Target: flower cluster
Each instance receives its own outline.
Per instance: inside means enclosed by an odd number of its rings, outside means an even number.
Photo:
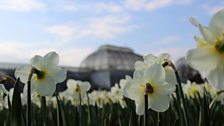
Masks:
[[[210,84],[213,84],[216,88],[224,90],[224,79],[222,75],[224,74],[224,26],[223,28],[224,22],[224,10],[220,10],[213,16],[210,22],[208,27],[204,26],[196,21],[194,18],[189,18],[193,25],[194,25],[198,28],[202,35],[202,37],[196,36],[195,35],[195,39],[197,42],[197,47],[198,48],[189,50],[187,55],[186,58],[189,64],[190,65],[195,69],[201,72],[204,72]]]
[[[56,84],[62,82],[66,79],[66,72],[65,70],[58,67],[59,61],[59,57],[57,53],[55,52],[50,52],[43,56],[43,57],[38,55],[34,56],[31,60],[31,62],[30,64],[16,69],[15,73],[15,77],[18,78],[20,78],[22,82],[26,84],[28,82],[26,81],[31,81],[31,83],[32,91],[35,92],[35,91],[41,95],[42,96],[49,96],[53,95],[56,89]]]
[[[167,66],[163,66],[163,64],[169,60],[169,55],[167,54],[163,54],[160,56],[158,58],[150,54],[146,56],[145,55],[143,63],[141,60],[137,62],[136,61],[134,74],[132,79],[128,79],[123,89],[124,95],[126,97],[131,99],[135,101],[136,107],[136,112],[139,116],[144,114],[145,107],[145,103],[144,96],[147,95],[148,99],[148,109],[150,108],[158,112],[162,112],[166,111],[169,107],[170,103],[170,100],[169,95],[170,95],[174,92],[176,87],[175,88],[176,81],[174,72],[171,67]]]

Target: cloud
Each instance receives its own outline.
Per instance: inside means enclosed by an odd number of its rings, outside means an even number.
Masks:
[[[209,15],[213,15],[214,14],[220,10],[224,8],[224,4],[221,4],[213,6],[207,4],[203,4],[202,7],[202,9],[206,11]]]
[[[107,39],[114,38],[120,35],[121,34],[131,31],[135,26],[129,24],[129,22],[131,17],[127,16],[115,16],[109,15],[107,16],[89,19],[87,22],[82,23],[78,25],[65,24],[61,25],[57,25],[51,26],[44,28],[44,31],[50,33],[55,34],[59,37],[64,40],[68,40],[74,38],[93,37],[91,38]]]
[[[123,10],[123,9],[120,5],[113,3],[98,3],[94,5],[93,8],[95,10],[99,12],[106,12],[104,11],[116,13],[118,12],[122,12]]]
[[[95,50],[92,48],[69,48],[71,49],[62,50],[64,51],[59,51],[61,59],[61,64],[65,65],[66,66],[80,66],[81,62],[90,54]]]
[[[63,8],[61,9],[68,12],[74,12],[79,10],[79,5],[73,1],[74,2],[69,2],[62,4],[59,5],[59,8]]]
[[[125,3],[126,8],[130,9],[131,10],[148,10],[150,11],[155,10],[166,7],[168,6],[177,4],[180,5],[188,4],[192,2],[192,0],[126,0]]]
[[[43,3],[37,0],[1,0],[0,3],[0,10],[11,11],[22,11],[20,12],[35,10],[42,10],[46,9],[46,5]]]
[[[42,56],[51,51],[55,51],[59,54],[60,58],[60,63],[58,64],[65,66],[79,66],[82,61],[88,55],[94,51],[94,49],[92,48],[72,48],[74,47],[65,48],[50,46],[46,47],[40,45],[43,45],[43,43],[29,44],[30,43],[22,44],[20,43],[22,42],[0,42],[0,49],[1,47],[0,56],[1,57],[0,62],[13,63],[29,63],[30,59],[35,55],[40,55]]]
[[[72,39],[77,32],[79,31],[79,27],[77,27],[72,25],[68,25],[62,24],[64,25],[58,25],[47,27],[43,29],[45,32],[52,33],[57,35],[62,39],[65,41],[68,40]]]
[[[106,17],[97,18],[90,20],[90,21],[86,26],[81,32],[81,35],[84,36],[91,36],[97,38],[114,38],[123,33],[125,33],[131,31],[134,27],[133,25],[129,25],[128,23],[130,19],[130,17],[128,16],[122,16],[124,17],[118,16],[104,16]]]
[[[182,37],[177,35],[172,35],[165,37],[161,39],[156,42],[158,45],[171,45],[181,41],[182,39]]]
[[[97,2],[87,3],[83,4],[85,3],[80,3],[72,1],[69,1],[65,2],[65,1],[61,3],[58,8],[68,12],[75,12],[80,11],[84,12],[99,13],[119,13],[124,11],[122,6],[118,4],[111,2]]]
[[[1,57],[0,62],[14,62],[18,63],[22,62],[27,61],[27,60],[30,56],[30,51],[28,50],[34,46],[35,45],[28,44],[24,44],[24,45],[20,43],[16,42],[0,42],[0,49],[1,47],[0,56]]]

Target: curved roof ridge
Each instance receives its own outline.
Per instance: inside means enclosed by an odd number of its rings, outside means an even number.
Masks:
[[[99,49],[93,53],[86,57],[88,58],[84,59],[80,66],[83,68],[89,68],[93,70],[134,70],[134,63],[139,60],[143,60],[143,58],[141,55],[135,54],[133,50],[125,47],[120,47],[109,45],[104,45],[100,47],[99,48]]]
[[[126,47],[121,47],[113,45],[105,44],[107,45],[103,45],[98,48],[98,50],[111,50],[116,51],[129,52],[133,53],[135,51],[133,49]]]

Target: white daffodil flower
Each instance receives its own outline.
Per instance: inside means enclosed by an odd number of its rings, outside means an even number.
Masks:
[[[219,90],[215,88],[215,87],[210,84],[206,83],[202,84],[204,85],[204,87],[208,93],[209,93],[212,98],[215,98],[218,94]]]
[[[161,54],[161,55],[157,57],[151,54],[149,54],[143,57],[144,60],[142,61],[137,61],[135,64],[135,70],[138,71],[146,70],[148,68],[152,65],[156,63],[157,64],[163,65],[165,62],[171,59],[169,54],[165,53]],[[175,73],[173,69],[169,66],[165,66],[163,67],[165,71],[166,81],[174,86],[177,84]]]
[[[113,102],[113,103],[117,103],[121,105],[122,108],[125,108],[127,106],[123,96],[123,93],[121,88],[119,88],[118,84],[116,84],[111,88],[110,95],[111,93],[111,98]]]
[[[38,55],[34,56],[31,60],[31,61],[30,65],[27,65],[16,69],[15,73],[15,77],[17,78],[20,77],[21,81],[26,84],[28,80],[29,75],[31,74],[31,71],[33,68],[34,72],[31,79],[31,85],[32,91],[36,91],[42,96],[52,96],[56,89],[56,84],[62,82],[66,79],[66,71],[58,67],[59,61],[59,57],[57,53],[55,52],[50,52],[43,56],[43,57]]]
[[[186,58],[190,66],[197,70],[201,72],[205,72],[205,73],[210,84],[213,84],[216,88],[224,90],[224,79],[222,75],[224,74],[224,24],[224,9],[219,11],[212,17],[208,27],[204,26],[197,22],[194,18],[190,18],[191,23],[197,27],[201,33],[202,37],[195,36],[195,40],[198,42],[197,47],[199,48],[189,50],[187,54]]]
[[[72,101],[76,103],[80,103],[80,99],[82,103],[83,102],[85,102],[83,101],[87,99],[87,93],[90,89],[91,88],[90,83],[85,81],[85,82],[73,80],[74,79],[70,79],[67,81],[67,85],[68,89],[66,90],[70,95],[72,99]]]
[[[185,95],[189,98],[196,98],[203,97],[204,93],[203,89],[204,87],[204,85],[199,85],[194,82],[193,83],[189,81],[188,80],[186,84],[183,84],[183,90]]]
[[[167,110],[169,107],[170,100],[169,95],[173,93],[175,89],[175,87],[171,84],[167,83],[165,79],[165,71],[160,64],[152,64],[151,66],[144,71],[135,71],[133,77],[132,81],[130,81],[125,85],[124,90],[124,95],[128,98],[134,100],[136,105],[136,112],[139,116],[144,114],[145,105],[144,107],[144,95],[147,94],[148,96],[148,109],[150,108],[155,111],[159,112],[163,112]]]
[[[132,80],[132,78],[130,76],[126,75],[125,79],[121,79],[119,85],[122,90],[123,90],[123,89],[127,83],[127,82]]]
[[[89,94],[90,102],[93,106],[96,106],[100,108],[104,108],[102,107],[107,104],[111,104],[112,102],[112,100],[108,97],[108,93],[105,91],[94,91]]]
[[[0,109],[4,108],[2,107],[8,108],[8,105],[6,101],[7,98],[5,97],[6,98],[3,97],[5,92],[5,94],[8,94],[8,92],[5,88],[3,84],[0,84]]]

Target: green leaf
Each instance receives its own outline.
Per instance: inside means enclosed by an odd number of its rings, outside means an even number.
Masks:
[[[12,104],[10,116],[11,124],[11,126],[23,126],[25,125],[23,117],[23,110],[21,100],[21,98],[19,86],[20,79],[18,78],[15,85],[13,95]]]

